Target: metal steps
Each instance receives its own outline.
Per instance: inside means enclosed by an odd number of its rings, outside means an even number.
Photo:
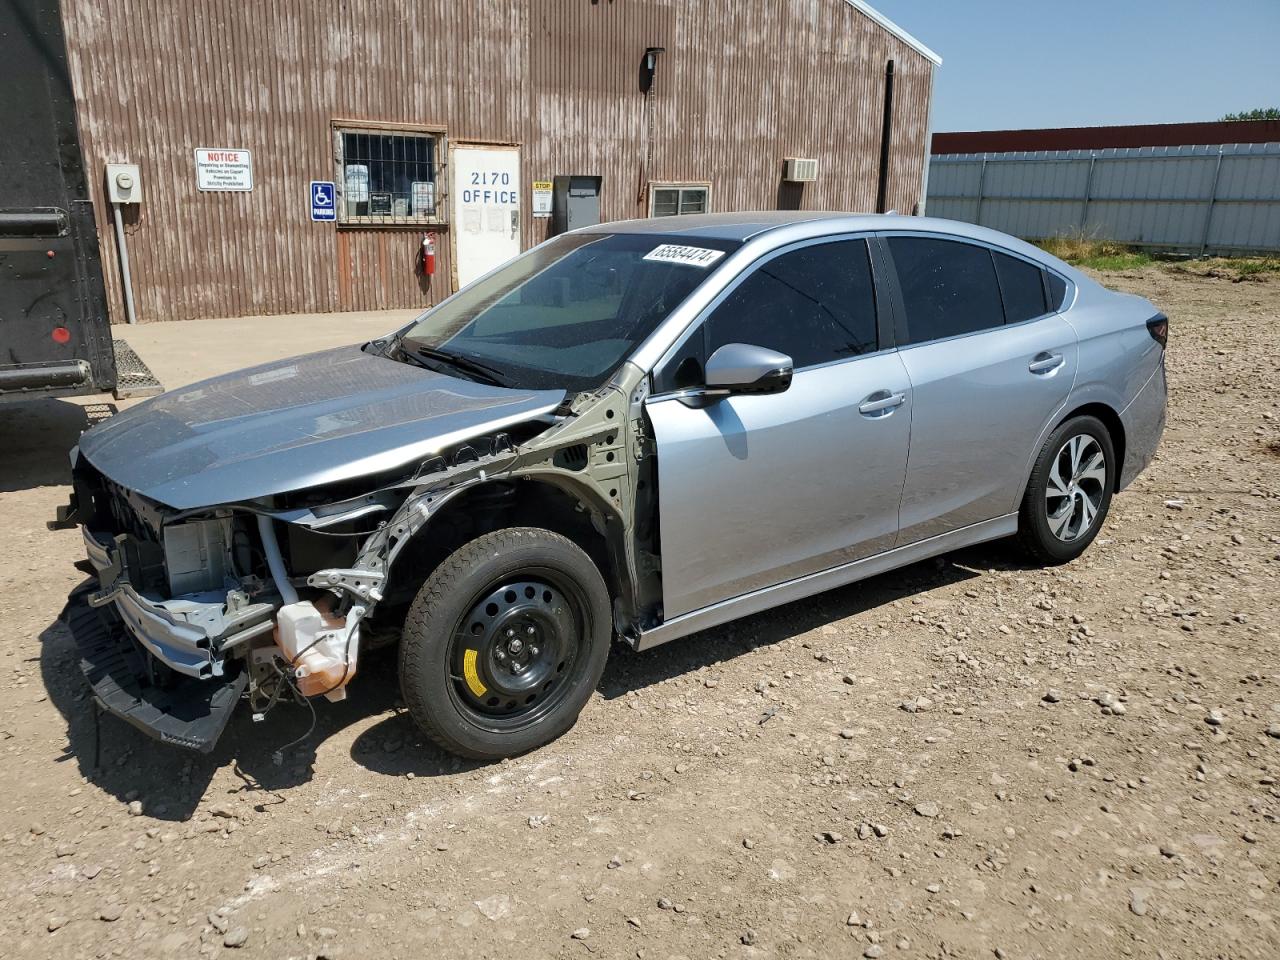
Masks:
[[[164,391],[163,386],[138,355],[124,340],[114,339],[114,346],[117,380],[113,396],[118,400],[157,395]]]

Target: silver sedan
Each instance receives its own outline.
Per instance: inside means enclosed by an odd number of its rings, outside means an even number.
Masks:
[[[403,699],[424,730],[446,749],[478,759],[511,756],[567,731],[597,686],[613,637],[638,650],[960,547],[1014,535],[1038,562],[1073,560],[1098,535],[1111,501],[1151,460],[1164,427],[1166,318],[1144,299],[1115,293],[1025,242],[971,225],[911,217],[755,212],[605,224],[554,238],[482,278],[395,333],[367,344],[299,357],[200,383],[130,409],[86,434],[76,457],[76,495],[60,519],[81,524],[98,585],[84,600],[98,611],[70,617],[95,694],[107,709],[173,743],[210,750],[242,695],[260,712],[308,696],[342,697],[367,638],[399,640]],[[153,692],[155,676],[178,676],[181,682]]]

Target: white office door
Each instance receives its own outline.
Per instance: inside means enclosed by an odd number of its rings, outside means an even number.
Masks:
[[[456,145],[451,148],[452,188],[451,210],[457,283],[462,287],[520,253],[520,209],[519,148],[512,146]]]

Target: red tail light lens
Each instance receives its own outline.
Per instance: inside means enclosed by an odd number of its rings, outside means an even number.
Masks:
[[[1163,348],[1167,344],[1169,325],[1168,318],[1164,315],[1160,314],[1148,320],[1146,326],[1153,339],[1157,341]]]

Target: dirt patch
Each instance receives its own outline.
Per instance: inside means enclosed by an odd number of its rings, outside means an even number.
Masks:
[[[1027,568],[999,544],[916,566],[639,655],[617,649],[600,690],[570,736],[524,759],[485,767],[456,762],[425,745],[398,705],[391,657],[371,656],[345,704],[320,704],[317,734],[277,767],[271,751],[307,729],[301,709],[257,725],[243,712],[211,758],[165,749],[111,718],[102,721],[97,764],[93,714],[59,613],[81,551],[76,532],[47,533],[42,524],[64,498],[60,450],[43,459],[32,433],[50,425],[57,443],[73,442],[79,416],[7,411],[0,436],[12,451],[0,496],[6,558],[0,577],[5,695],[0,711],[0,933],[8,956],[649,957],[1276,957],[1280,951],[1280,647],[1275,606],[1280,595],[1280,445],[1276,284],[1242,284],[1153,267],[1103,281],[1149,296],[1171,317],[1169,426],[1157,462],[1116,502],[1102,536],[1079,562],[1051,570]]]

